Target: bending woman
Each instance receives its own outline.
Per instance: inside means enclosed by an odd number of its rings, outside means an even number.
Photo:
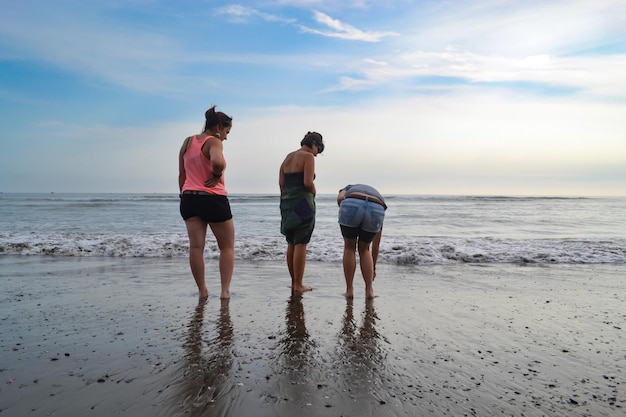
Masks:
[[[338,192],[337,202],[339,206],[338,220],[344,241],[343,266],[346,285],[346,298],[354,298],[353,282],[356,269],[356,253],[358,250],[360,268],[365,284],[365,292],[368,299],[374,299],[373,282],[376,276],[376,267],[385,213],[387,206],[383,197],[375,188],[364,184],[347,185]],[[370,246],[373,241],[373,248],[370,253]]]
[[[234,266],[234,225],[223,175],[226,168],[226,163],[223,153],[223,143],[227,138],[232,126],[232,118],[221,112],[216,112],[214,105],[205,114],[205,128],[201,134],[192,136],[186,138],[179,152],[179,166],[180,212],[185,222],[189,238],[189,260],[191,271],[198,288],[200,298],[208,298],[208,291],[205,280],[205,272],[204,251],[208,225],[215,236],[220,253],[219,258],[219,266],[221,281],[221,299],[230,299],[230,287]]]

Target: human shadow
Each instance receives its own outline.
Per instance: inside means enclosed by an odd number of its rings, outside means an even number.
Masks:
[[[227,415],[228,410],[219,409],[226,407],[227,402],[217,400],[226,396],[233,388],[233,384],[228,381],[233,362],[233,328],[230,315],[228,299],[222,299],[218,317],[215,323],[214,331],[205,330],[204,317],[207,301],[202,299],[196,308],[188,326],[187,336],[184,344],[186,365],[183,377],[185,381],[181,404],[187,415],[193,416],[214,415]]]

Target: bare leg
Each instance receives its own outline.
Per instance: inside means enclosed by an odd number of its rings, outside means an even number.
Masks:
[[[288,269],[291,279],[291,287],[293,291],[295,285],[294,264],[294,245],[290,243],[288,243],[286,258]]]
[[[372,251],[373,267],[373,278],[375,281],[376,275],[376,267],[379,251],[379,247],[381,242],[382,234],[382,227],[381,229],[374,238],[372,242],[371,253]]]
[[[208,291],[205,280],[205,272],[204,253],[207,225],[203,220],[198,217],[192,217],[185,221],[189,238],[189,262],[192,274],[198,287],[200,299],[208,297]]]
[[[344,273],[346,284],[346,292],[344,295],[348,298],[353,298],[354,294],[353,287],[353,281],[356,269],[356,239],[352,239],[344,238],[343,266]]]
[[[365,290],[367,299],[372,299],[375,297],[373,289],[374,271],[374,267],[372,255],[370,251],[370,243],[358,241],[358,247],[361,273],[365,282]]]
[[[233,219],[227,221],[218,223],[210,223],[211,230],[215,236],[220,251],[219,262],[219,266],[221,282],[221,290],[220,299],[230,299],[230,286],[234,269],[234,251],[235,233]]]
[[[312,287],[303,285],[303,278],[306,264],[307,244],[298,244],[293,246],[292,267],[292,282],[292,291],[300,292],[311,291]]]

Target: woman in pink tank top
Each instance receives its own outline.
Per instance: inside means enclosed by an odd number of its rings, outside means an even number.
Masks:
[[[223,153],[223,141],[227,140],[232,126],[232,118],[221,112],[216,112],[214,105],[205,114],[206,123],[203,133],[186,138],[179,152],[179,170],[180,212],[185,222],[189,238],[189,260],[191,271],[197,285],[201,299],[208,298],[208,291],[205,280],[205,269],[204,254],[207,230],[209,226],[216,239],[219,250],[219,269],[221,281],[220,299],[230,299],[230,287],[234,266],[234,225],[226,189],[224,183],[224,174],[226,163]]]

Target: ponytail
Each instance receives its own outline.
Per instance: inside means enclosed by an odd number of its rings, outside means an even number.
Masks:
[[[205,126],[203,132],[205,132],[217,126],[219,128],[232,127],[232,118],[221,111],[219,112],[215,111],[216,106],[214,105],[205,112]]]

